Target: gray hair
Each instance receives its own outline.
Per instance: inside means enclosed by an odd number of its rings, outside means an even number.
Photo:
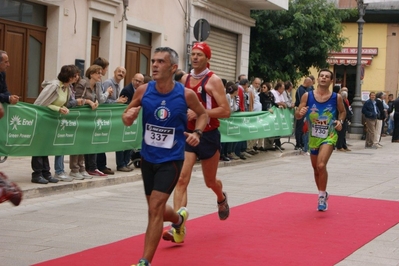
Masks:
[[[159,47],[155,49],[154,53],[165,52],[169,53],[171,64],[178,64],[179,58],[179,57],[176,51],[169,47]]]
[[[381,99],[383,95],[383,92],[379,92],[377,93],[376,94],[376,98],[377,98]]]
[[[0,50],[0,62],[4,61],[3,60],[3,54],[7,54],[7,52],[3,50]]]
[[[348,96],[348,95],[347,91],[341,91],[341,95],[343,98],[347,98]]]

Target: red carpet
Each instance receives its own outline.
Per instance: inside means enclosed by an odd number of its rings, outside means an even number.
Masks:
[[[225,221],[219,221],[216,213],[187,221],[188,233],[184,244],[178,245],[161,240],[152,265],[156,266],[207,265],[315,265],[322,263],[324,265],[334,265],[367,243],[399,222],[399,202],[338,196],[332,195],[329,200],[329,210],[325,212],[316,212],[317,195],[313,194],[291,193],[284,193],[232,208],[230,218]],[[144,235],[139,235],[113,243],[45,262],[35,265],[46,266],[83,265],[87,266],[124,265],[130,265],[137,262],[142,254],[144,239]]]

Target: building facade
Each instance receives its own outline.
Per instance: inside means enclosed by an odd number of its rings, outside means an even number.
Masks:
[[[157,46],[170,46],[180,54],[179,67],[187,71],[190,66],[189,55],[192,44],[196,41],[193,31],[196,22],[201,19],[207,20],[210,28],[209,36],[206,40],[212,48],[211,70],[227,80],[235,80],[238,75],[248,71],[250,28],[256,24],[250,16],[250,11],[254,9],[282,10],[288,8],[288,0],[164,0],[39,0],[0,0],[0,49],[7,51],[11,65],[7,72],[7,83],[11,92],[20,96],[22,101],[33,103],[41,89],[40,85],[43,80],[50,80],[56,77],[62,65],[75,64],[84,72],[98,55],[109,60],[110,66],[105,79],[111,77],[116,66],[125,66],[127,74],[123,85],[129,83],[134,74],[139,72],[145,75],[151,75],[150,66],[151,54]]]
[[[363,99],[368,97],[369,92],[384,92],[388,94],[393,94],[395,98],[399,96],[399,1],[368,1],[363,2],[368,4],[363,18],[365,22],[363,26],[362,39],[361,66],[361,73],[360,80]],[[348,39],[341,51],[335,51],[331,52],[327,61],[335,74],[335,84],[348,87],[350,102],[354,98],[357,79],[356,76],[357,54],[358,38],[359,33],[358,28],[357,18],[352,18],[343,23],[344,27],[343,36]],[[336,0],[338,8],[357,8],[357,1],[353,0]]]

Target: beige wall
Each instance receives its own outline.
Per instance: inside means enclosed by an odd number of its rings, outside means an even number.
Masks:
[[[125,48],[121,41],[122,32],[123,28],[118,23],[122,15],[121,1],[114,0],[82,1],[75,1],[76,9],[72,0],[58,1],[43,0],[42,4],[49,3],[47,22],[48,26],[46,44],[45,79],[53,79],[58,73],[62,65],[70,64],[74,64],[76,59],[81,59],[85,60],[85,69],[90,65],[90,51],[92,23],[93,18],[104,22],[102,34],[100,55],[110,60],[110,70],[122,62],[120,54],[115,56],[115,52]],[[112,76],[112,72],[108,73]]]
[[[387,57],[388,59],[386,63],[386,73],[385,77],[386,83],[386,87],[385,85],[386,90],[395,95],[393,97],[399,96],[399,24],[388,24],[387,33]]]
[[[385,85],[386,82],[385,77],[387,54],[387,24],[379,24],[365,23],[363,30],[362,47],[378,47],[378,55],[373,58],[371,65],[365,67],[365,75],[362,86],[362,91],[385,91],[386,86]],[[348,38],[348,42],[343,46],[348,47],[357,47],[358,37],[358,26],[355,22],[350,24],[344,24],[345,28],[343,35]]]
[[[184,67],[185,53],[185,37],[186,25],[185,20],[187,9],[187,1],[183,0],[177,1],[142,0],[138,1],[131,1],[127,15],[128,20],[124,22],[130,27],[131,27],[150,32],[153,34],[152,45],[153,49],[160,46],[168,46],[174,49],[178,52],[180,59],[180,67]],[[125,42],[125,38],[121,41]]]
[[[249,57],[250,28],[255,22],[250,16],[250,9],[241,1],[236,1],[234,6],[228,6],[224,0],[181,0],[177,1],[165,0],[130,0],[126,14],[127,20],[122,19],[123,13],[123,0],[81,0],[77,1],[69,0],[58,1],[48,0],[39,0],[40,4],[48,5],[48,27],[46,45],[45,79],[53,79],[57,74],[61,66],[67,64],[74,64],[75,59],[85,59],[85,69],[90,65],[91,38],[92,24],[93,19],[101,21],[100,56],[107,58],[110,62],[109,71],[104,78],[112,77],[113,71],[117,66],[124,65],[125,59],[126,29],[130,27],[152,33],[152,48],[163,46],[170,46],[180,54],[180,67],[184,69],[187,61],[187,45],[195,41],[193,34],[193,26],[198,19],[205,18],[213,26],[238,34],[237,68],[237,74],[248,73]],[[283,7],[289,4],[287,0],[275,0],[274,4],[279,4]]]
[[[48,0],[42,3],[50,3],[53,5],[48,7],[48,27],[46,45],[45,79],[50,79],[56,76],[63,64],[74,64],[75,59],[85,59],[85,69],[90,65],[91,38],[92,24],[93,19],[101,21],[100,56],[107,58],[110,62],[109,73],[103,78],[108,78],[113,75],[113,71],[117,66],[124,65],[125,59],[126,28],[131,27],[153,33],[152,44],[154,48],[161,46],[170,46],[180,53],[180,65],[184,67],[185,53],[185,15],[178,1],[161,1],[155,0],[131,1],[127,11],[127,21],[122,19],[123,9],[122,0],[99,0],[75,1],[76,9],[76,15],[73,0],[68,0],[56,2]]]

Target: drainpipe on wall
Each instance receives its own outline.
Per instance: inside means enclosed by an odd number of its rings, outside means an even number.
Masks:
[[[190,50],[191,43],[190,39],[191,35],[190,31],[191,19],[191,0],[187,0],[186,5],[187,3],[186,19],[185,17],[186,23],[186,41],[185,45],[186,49],[185,63],[185,67],[184,71],[187,72],[189,71]]]

